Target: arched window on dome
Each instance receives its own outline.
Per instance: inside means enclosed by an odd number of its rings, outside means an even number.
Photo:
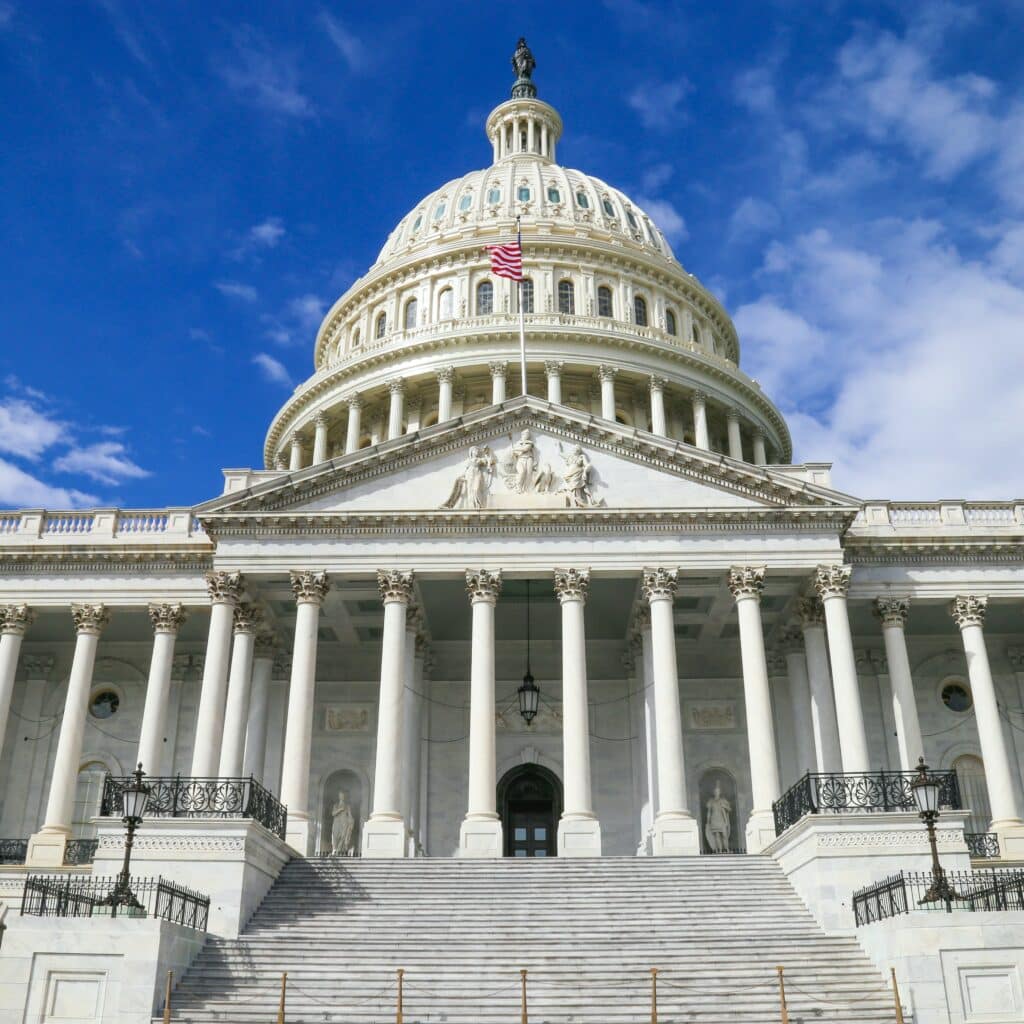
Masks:
[[[461,197],[459,204],[459,210],[462,212],[466,212],[471,208],[473,200],[473,193],[468,192]]]
[[[613,219],[617,216],[613,205],[607,196],[602,199],[602,206],[606,216]]]
[[[587,196],[584,191],[581,190],[576,192],[576,201],[578,206],[582,209],[588,209],[590,204]]]
[[[605,285],[598,287],[598,315],[602,317],[606,317],[610,318],[614,316],[612,289]]]
[[[648,326],[648,312],[646,300],[641,296],[638,295],[634,297],[634,321],[637,326]]]
[[[375,324],[375,338],[378,339],[385,337],[387,330],[387,313],[382,311],[377,316]]]
[[[361,334],[360,329],[357,325],[352,331],[351,336],[351,347],[355,348],[359,347],[361,340]]]
[[[453,300],[453,289],[450,287],[445,287],[441,292],[439,296],[439,318],[441,321],[452,319],[454,313]]]
[[[522,297],[522,309],[524,313],[534,313],[535,309],[534,304],[534,285],[532,279],[528,278],[524,278],[521,284],[521,290],[519,290]]]
[[[405,303],[403,323],[405,330],[410,330],[416,327],[417,323],[418,299],[412,298]]]
[[[691,339],[694,344],[699,346],[701,344],[700,329],[697,322],[693,321],[691,328]]]
[[[561,280],[558,285],[558,309],[559,313],[570,314],[575,314],[574,286],[573,282],[569,280]]]
[[[675,336],[678,334],[677,319],[675,312],[671,309],[666,309],[666,330],[668,334]]]
[[[483,281],[478,284],[476,291],[476,316],[487,315],[493,313],[493,284],[489,281]]]

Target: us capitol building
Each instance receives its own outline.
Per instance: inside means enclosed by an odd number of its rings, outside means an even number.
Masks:
[[[855,935],[883,1007],[825,1020],[892,1021],[888,966],[896,966],[916,1022],[1022,1020],[991,1007],[1023,1006],[1024,907],[949,915],[942,937],[929,912],[876,923],[855,927],[851,893],[902,870],[929,870],[929,840],[906,787],[922,755],[959,797],[942,800],[937,849],[948,872],[976,872],[1024,861],[1024,501],[868,501],[834,489],[828,464],[796,462],[785,418],[741,365],[741,341],[724,307],[679,261],[653,218],[614,186],[556,162],[564,123],[533,85],[534,58],[521,42],[512,96],[486,118],[490,165],[448,182],[416,203],[388,236],[374,265],[331,306],[315,338],[313,370],[269,423],[261,468],[224,470],[223,493],[193,508],[0,511],[0,829],[8,934],[0,953],[0,976],[23,986],[4,1021],[59,1019],[30,1015],[53,992],[68,949],[46,944],[67,922],[18,915],[26,876],[94,877],[120,870],[124,829],[108,798],[140,762],[155,788],[174,784],[204,795],[187,812],[148,813],[135,837],[133,873],[167,876],[212,896],[210,933],[234,940],[294,871],[396,872],[485,871],[488,858],[597,858],[587,870],[656,871],[727,872],[722,891],[767,864],[824,937]],[[524,284],[493,276],[484,246],[513,240],[521,221]],[[216,799],[246,786],[287,811],[279,829]],[[148,1020],[111,1009],[113,967],[83,938],[88,977],[103,977],[108,1005],[82,1021]],[[111,950],[144,923],[107,919]],[[520,300],[526,335],[525,394],[519,363]],[[151,993],[155,1013],[162,1001],[163,951]],[[949,1016],[929,1016],[942,990]],[[36,974],[43,947],[57,966]]]

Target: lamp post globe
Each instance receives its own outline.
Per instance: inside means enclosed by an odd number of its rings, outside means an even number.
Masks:
[[[113,890],[104,902],[112,908],[112,914],[116,916],[118,907],[125,907],[132,911],[143,911],[142,905],[131,890],[130,883],[130,863],[135,831],[143,820],[151,790],[150,786],[143,781],[145,775],[140,762],[122,791],[122,820],[126,827],[125,850],[123,866]]]
[[[935,824],[939,816],[941,780],[936,776],[931,774],[923,756],[918,761],[917,777],[909,784],[920,816],[925,823],[927,829],[932,863],[932,883],[919,903],[945,902],[948,909],[952,901],[960,898],[950,885],[938,858]]]

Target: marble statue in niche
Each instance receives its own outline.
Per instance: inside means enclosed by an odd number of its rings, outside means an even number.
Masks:
[[[713,854],[724,854],[736,849],[737,814],[735,781],[729,772],[723,769],[710,769],[702,775],[699,786],[700,800],[703,811],[703,837],[705,852]]]
[[[331,855],[335,857],[348,857],[354,855],[355,820],[348,802],[348,797],[344,790],[340,790],[336,801],[331,811],[332,820],[331,835]]]
[[[363,785],[357,773],[348,769],[341,769],[329,775],[324,784],[319,848],[321,856],[342,857],[359,856]]]
[[[448,498],[441,507],[447,509],[482,509],[487,507],[487,501],[494,475],[496,464],[496,459],[490,448],[474,446],[470,448],[468,456]]]

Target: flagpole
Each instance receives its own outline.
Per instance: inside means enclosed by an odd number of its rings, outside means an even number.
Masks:
[[[523,295],[523,277],[522,270],[518,283],[520,349],[521,365],[521,393],[525,396],[527,392],[527,373],[525,339],[525,325]],[[522,259],[521,224],[519,216],[517,216],[517,237],[520,253],[520,259]]]

